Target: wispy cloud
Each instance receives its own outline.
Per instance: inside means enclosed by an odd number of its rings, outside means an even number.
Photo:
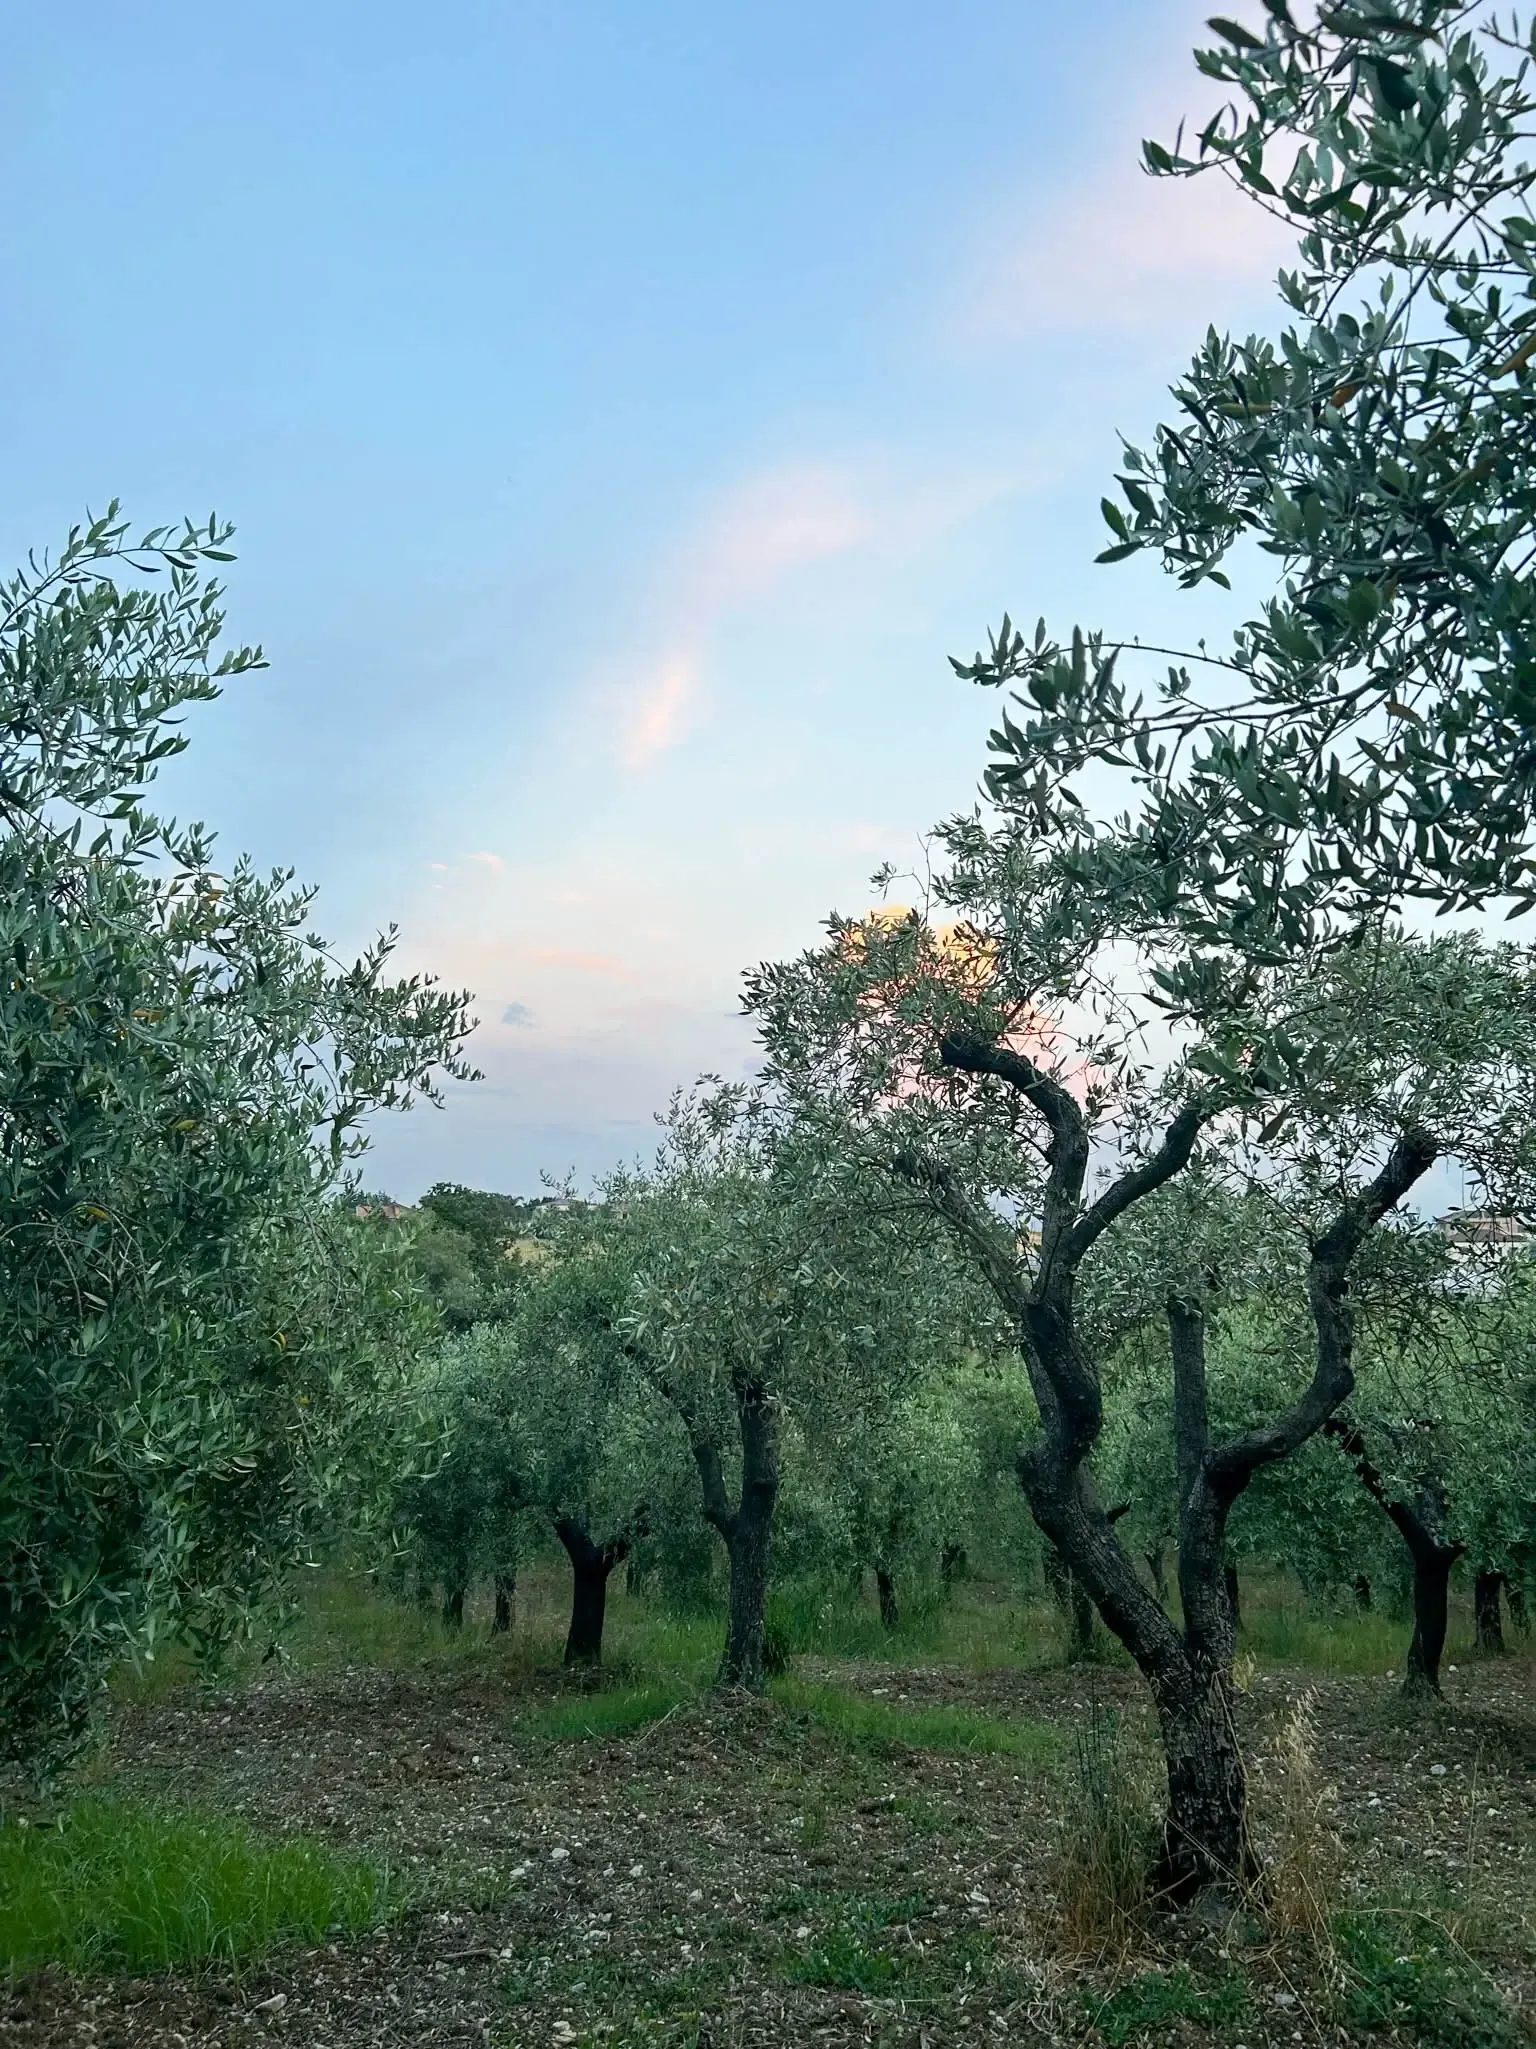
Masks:
[[[1043,209],[1031,204],[1010,221],[993,223],[978,254],[969,288],[961,297],[958,336],[972,342],[1009,342],[1069,331],[1128,333],[1189,326],[1191,307],[1235,288],[1263,286],[1294,246],[1293,235],[1215,172],[1191,180],[1151,179],[1133,163],[1116,161]]]
[[[698,670],[697,655],[681,654],[664,661],[656,678],[640,690],[625,736],[623,755],[625,766],[632,771],[643,769],[657,756],[677,744],[685,734],[694,700]]]
[[[711,641],[722,624],[771,600],[778,604],[800,577],[833,560],[856,558],[895,565],[974,513],[1019,487],[1019,477],[982,466],[940,473],[903,468],[886,451],[870,451],[838,461],[790,461],[745,476],[716,495],[658,573],[656,609],[665,623],[664,648],[634,692],[620,721],[622,761],[630,772],[645,771],[700,725],[708,684]]]
[[[1157,49],[1165,54],[1148,68],[1106,70],[1100,110],[1104,143],[1088,152],[1076,175],[1055,185],[1034,176],[962,238],[961,274],[946,301],[949,339],[970,347],[1017,343],[1069,333],[1127,336],[1170,329],[1188,332],[1192,315],[1222,318],[1224,306],[1263,288],[1294,249],[1295,235],[1214,169],[1192,179],[1152,178],[1143,167],[1140,138],[1150,134],[1170,144],[1182,120],[1187,139],[1230,97],[1230,90],[1194,70],[1189,51],[1214,41],[1207,22],[1208,0],[1160,0]]]

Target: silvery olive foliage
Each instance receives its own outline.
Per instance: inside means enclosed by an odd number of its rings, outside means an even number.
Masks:
[[[1151,554],[1187,591],[1233,579],[1247,618],[1229,638],[1194,618],[1183,646],[1152,648],[1083,630],[1025,636],[1007,620],[960,674],[1010,692],[987,777],[993,796],[1093,894],[1114,893],[1128,918],[1171,942],[1166,996],[1175,1009],[1210,1010],[1224,963],[1295,958],[1413,898],[1444,906],[1536,906],[1536,217],[1532,213],[1533,27],[1476,0],[1412,0],[1306,9],[1268,0],[1247,21],[1213,20],[1218,41],[1196,61],[1231,97],[1200,132],[1144,148],[1156,177],[1222,177],[1297,233],[1297,259],[1278,279],[1285,319],[1274,335],[1206,334],[1149,445],[1128,444],[1104,513],[1113,538],[1101,561]],[[1124,802],[1100,803],[1106,771]]]
[[[356,1455],[420,1331],[418,1292],[389,1248],[359,1232],[339,1203],[368,1112],[432,1094],[435,1075],[462,1074],[463,1001],[421,980],[390,981],[388,935],[350,965],[335,962],[307,925],[311,898],[286,875],[216,867],[208,834],[157,818],[144,799],[158,765],[185,745],[180,715],[261,662],[252,648],[219,653],[219,590],[206,565],[228,560],[228,530],[215,523],[131,539],[114,508],[0,586],[0,1341],[0,1726],[10,1756],[47,1761],[78,1737],[107,1668],[181,1628],[214,1647],[235,1631],[325,1515],[340,1458]]]

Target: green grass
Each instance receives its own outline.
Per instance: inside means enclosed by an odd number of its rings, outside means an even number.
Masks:
[[[629,1735],[662,1719],[692,1696],[691,1691],[667,1684],[618,1685],[545,1704],[518,1718],[518,1732],[546,1741],[597,1740]]]
[[[959,1706],[911,1707],[825,1685],[812,1685],[789,1676],[773,1682],[771,1696],[794,1717],[855,1748],[876,1750],[899,1746],[951,1754],[978,1753],[1005,1755],[1041,1761],[1058,1755],[1061,1746],[1059,1732],[1047,1724],[1007,1720]]]
[[[0,1827],[0,1965],[13,1972],[50,1962],[77,1971],[151,1972],[175,1966],[249,1961],[288,1941],[319,1941],[334,1932],[354,1933],[378,1924],[403,1902],[386,1872],[369,1863],[340,1856],[315,1839],[264,1840],[228,1816],[99,1798],[80,1798],[51,1823],[29,1825],[11,1818]]]
[[[1120,2049],[1137,2035],[1175,2021],[1191,2021],[1204,2026],[1230,2025],[1242,2019],[1249,2008],[1249,1993],[1242,1980],[1232,1975],[1202,1987],[1186,1967],[1167,1972],[1149,1971],[1128,1982],[1103,2002],[1089,2002],[1089,2016],[1111,2049]]]
[[[1513,2049],[1531,2039],[1489,1980],[1440,1925],[1427,1915],[1379,1912],[1342,1915],[1335,1926],[1336,1949],[1347,1973],[1338,2016],[1346,2025],[1366,2032],[1389,2032],[1430,2049]]]

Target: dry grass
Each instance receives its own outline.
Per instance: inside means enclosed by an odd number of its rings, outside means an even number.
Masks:
[[[1268,1924],[1278,1934],[1305,1937],[1324,1947],[1340,1903],[1345,1860],[1343,1844],[1331,1820],[1335,1789],[1326,1783],[1320,1768],[1315,1695],[1308,1691],[1297,1698],[1280,1718],[1269,1746],[1260,1755],[1253,1770],[1251,1796],[1257,1832],[1266,1838],[1262,1908]]]
[[[1061,1821],[1061,1840],[1056,1861],[1053,1930],[1059,1951],[1072,1958],[1122,1956],[1138,1940],[1145,1921],[1149,1872],[1157,1841],[1156,1787],[1146,1760],[1126,1743],[1119,1714],[1095,1699],[1085,1720],[1078,1724]]]

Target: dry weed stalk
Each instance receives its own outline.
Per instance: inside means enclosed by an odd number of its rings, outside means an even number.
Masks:
[[[1148,1876],[1156,1840],[1154,1791],[1144,1762],[1127,1755],[1116,1715],[1095,1701],[1078,1731],[1055,1875],[1056,1904],[1055,1931],[1062,1953],[1071,1957],[1123,1955],[1135,1940],[1147,1902]]]
[[[1310,1691],[1297,1700],[1281,1724],[1270,1752],[1260,1761],[1258,1773],[1265,1830],[1272,1843],[1264,1884],[1266,1917],[1277,1933],[1305,1936],[1321,1948],[1330,1945],[1330,1923],[1339,1903],[1344,1867],[1344,1847],[1329,1818],[1335,1790],[1323,1782],[1318,1765],[1314,1696]]]

